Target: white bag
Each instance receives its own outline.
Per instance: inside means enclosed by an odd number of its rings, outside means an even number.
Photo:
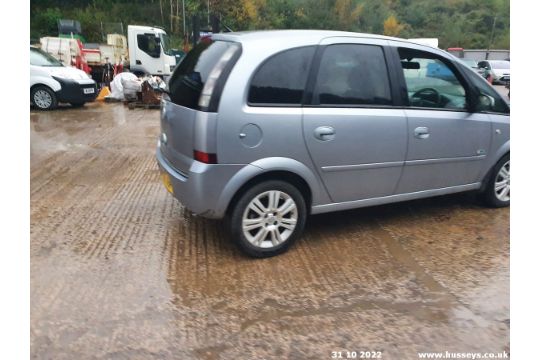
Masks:
[[[118,100],[123,100],[132,98],[136,98],[136,93],[141,90],[141,83],[137,76],[132,73],[128,72],[122,72],[114,77],[113,81],[110,83],[111,93],[107,98],[112,98]]]

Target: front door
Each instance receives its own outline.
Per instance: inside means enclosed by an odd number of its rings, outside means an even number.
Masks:
[[[373,44],[359,43],[336,43],[326,44],[321,56],[316,79],[314,80],[311,104],[303,107],[303,127],[306,144],[315,165],[333,201],[340,202],[359,200],[390,195],[394,193],[405,160],[407,124],[403,109],[392,108],[393,102],[389,76],[382,44],[373,41]]]
[[[403,77],[407,90],[409,104],[405,111],[408,121],[407,133],[408,141],[408,150],[402,177],[396,193],[405,193],[472,184],[478,181],[486,158],[490,149],[491,123],[487,114],[469,112],[467,104],[467,86],[453,65],[447,60],[433,53],[405,47],[399,47],[398,51],[402,65]]]

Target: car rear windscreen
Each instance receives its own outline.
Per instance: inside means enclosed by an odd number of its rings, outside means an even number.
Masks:
[[[206,82],[212,70],[217,63],[228,48],[234,44],[233,42],[219,41],[213,41],[209,39],[204,39],[192,49],[178,65],[170,78],[168,85],[169,97],[173,103],[193,109],[199,110],[199,98]]]

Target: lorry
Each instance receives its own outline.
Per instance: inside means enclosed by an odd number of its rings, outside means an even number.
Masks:
[[[176,58],[171,49],[168,35],[162,28],[149,26],[129,25],[127,31],[127,37],[121,34],[107,34],[107,44],[80,43],[80,34],[74,33],[71,26],[69,35],[64,32],[59,23],[59,37],[45,37],[40,39],[41,48],[67,66],[75,66],[92,75],[92,78],[98,82],[104,82],[104,73],[108,74],[111,70],[115,73],[127,69],[139,76],[147,74],[168,77],[176,65]],[[113,80],[110,74],[107,80]]]
[[[130,71],[136,74],[146,74],[164,76],[170,76],[176,64],[176,58],[171,49],[169,36],[162,28],[145,26],[129,25],[128,30],[129,66]]]

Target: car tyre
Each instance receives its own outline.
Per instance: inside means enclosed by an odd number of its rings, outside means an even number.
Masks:
[[[272,180],[257,184],[245,191],[233,205],[227,219],[227,224],[233,240],[242,251],[251,256],[259,258],[275,256],[286,251],[303,232],[307,216],[306,203],[302,194],[295,186],[283,181]]]
[[[55,93],[48,87],[43,85],[39,85],[32,88],[31,93],[31,103],[37,108],[41,110],[51,110],[56,108],[58,104],[58,101]]]
[[[502,207],[506,207],[510,205],[510,155],[507,154],[497,162],[488,176],[485,186],[481,194],[482,199],[486,205],[497,208]]]

